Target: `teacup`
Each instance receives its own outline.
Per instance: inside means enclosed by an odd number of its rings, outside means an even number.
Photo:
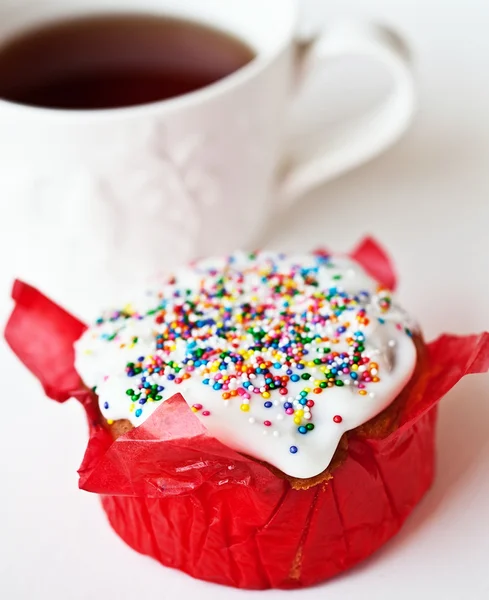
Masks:
[[[154,276],[194,257],[250,247],[274,210],[298,200],[310,188],[354,168],[389,147],[408,128],[415,104],[414,83],[405,46],[397,35],[377,25],[341,22],[307,44],[297,43],[298,7],[294,0],[69,0],[14,1],[0,5],[0,47],[19,33],[58,20],[95,14],[132,13],[164,14],[198,21],[230,33],[250,45],[257,57],[242,68],[208,86],[185,95],[140,106],[102,110],[56,110],[0,100],[0,194],[5,210],[1,252],[8,257],[8,275],[24,277],[84,317],[91,315],[103,302],[108,303]],[[344,55],[367,56],[380,63],[393,80],[392,93],[373,111],[343,129],[336,141],[299,164],[294,164],[287,143],[292,105],[298,90],[311,83],[313,68]],[[328,139],[328,127],[324,126],[324,139]]]

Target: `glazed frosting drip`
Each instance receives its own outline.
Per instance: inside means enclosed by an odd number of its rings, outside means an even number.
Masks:
[[[212,436],[240,452],[267,462],[291,476],[304,479],[319,474],[328,466],[343,433],[368,421],[391,403],[409,381],[416,365],[416,350],[412,337],[413,325],[406,313],[397,305],[390,291],[379,286],[357,263],[348,258],[331,256],[323,252],[292,256],[264,252],[253,254],[236,253],[230,257],[204,260],[178,271],[172,278],[123,309],[104,313],[76,344],[76,367],[87,386],[96,388],[102,414],[110,422],[125,418],[138,427],[167,399],[179,392]]]

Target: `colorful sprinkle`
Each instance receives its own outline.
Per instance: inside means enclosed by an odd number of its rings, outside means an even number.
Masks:
[[[328,253],[313,254],[307,266],[282,261],[277,255],[254,253],[248,257],[231,256],[222,269],[197,264],[194,269],[196,283],[190,288],[176,276],[170,279],[164,293],[153,294],[149,309],[140,313],[130,305],[99,317],[96,327],[103,328],[98,339],[118,344],[131,359],[125,364],[126,400],[135,417],[141,420],[160,402],[180,391],[184,395],[190,381],[202,384],[202,400],[216,412],[206,399],[212,393],[233,409],[254,415],[245,418],[263,429],[283,420],[301,435],[315,436],[315,410],[318,403],[327,403],[335,387],[339,398],[351,396],[355,402],[365,402],[363,398],[384,375],[378,353],[371,355],[368,350],[368,326],[371,320],[375,327],[381,327],[389,321],[393,304],[390,291],[379,287],[376,293],[367,291],[351,292],[345,282],[349,279],[330,269],[337,269]],[[150,351],[143,334],[123,335],[126,324],[142,320],[152,323]],[[203,417],[213,417],[201,403],[191,404],[191,411]],[[409,337],[413,332],[403,323],[394,322]],[[298,446],[289,446],[290,454],[298,453]],[[333,421],[339,424],[344,418],[335,414]],[[326,269],[329,273],[325,285],[323,274]],[[112,330],[103,329],[107,323],[113,324]]]

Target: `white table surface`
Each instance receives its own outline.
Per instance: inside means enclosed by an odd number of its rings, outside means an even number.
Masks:
[[[282,218],[265,240],[267,245],[288,250],[323,243],[340,250],[349,249],[367,229],[389,247],[401,273],[400,293],[404,303],[419,319],[429,339],[443,331],[476,332],[489,327],[489,240],[489,4],[481,0],[396,0],[303,0],[310,23],[341,15],[378,19],[401,28],[414,47],[421,92],[421,111],[411,132],[388,154],[311,195]],[[0,597],[5,600],[48,599],[53,600],[183,598],[247,600],[258,593],[233,590],[199,582],[138,555],[119,541],[108,525],[95,496],[78,491],[76,471],[87,441],[82,409],[73,401],[61,407],[45,399],[39,387],[4,346],[0,346],[0,360],[2,416],[0,422]],[[363,565],[321,587],[301,591],[264,593],[268,598],[389,599],[435,598],[480,600],[489,598],[489,407],[488,376],[480,375],[465,379],[443,400],[438,431],[438,472],[435,485],[397,537]],[[0,310],[7,310],[7,302],[1,301]]]

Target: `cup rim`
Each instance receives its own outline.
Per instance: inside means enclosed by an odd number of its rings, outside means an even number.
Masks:
[[[267,69],[284,51],[293,42],[298,20],[298,4],[293,0],[289,0],[289,22],[286,28],[286,32],[273,51],[265,55],[258,49],[253,59],[247,64],[219,80],[204,87],[179,96],[157,101],[132,106],[89,110],[83,109],[57,109],[19,103],[0,98],[0,111],[8,112],[10,116],[35,117],[49,118],[53,120],[74,121],[94,121],[117,119],[123,117],[131,119],[147,114],[152,115],[163,110],[168,111],[190,108],[194,106],[204,104],[224,95],[229,92],[244,85]]]

